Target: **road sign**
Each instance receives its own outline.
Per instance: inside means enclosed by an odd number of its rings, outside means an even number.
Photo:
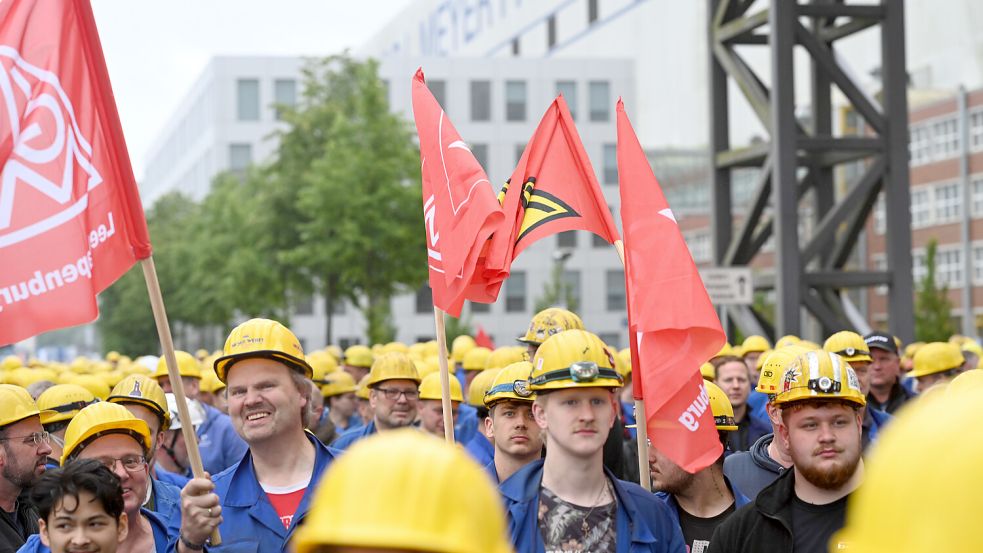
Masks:
[[[703,268],[699,271],[702,279],[711,301],[715,305],[749,305],[753,303],[753,291],[752,272],[749,267],[716,267],[714,268]]]

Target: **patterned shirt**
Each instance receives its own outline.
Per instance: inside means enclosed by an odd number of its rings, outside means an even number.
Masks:
[[[544,486],[541,490],[538,517],[539,525],[546,553],[616,553],[616,501],[591,508],[578,506],[562,500]]]

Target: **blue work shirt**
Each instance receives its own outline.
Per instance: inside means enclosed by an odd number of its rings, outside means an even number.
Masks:
[[[495,452],[494,445],[482,434],[476,432],[473,438],[465,444],[465,449],[480,465],[484,466],[493,461]]]
[[[457,443],[466,444],[470,442],[472,438],[479,435],[477,428],[478,420],[476,408],[466,403],[461,403],[458,408],[458,419],[455,425],[455,440]]]
[[[635,414],[635,407],[633,402],[628,402],[622,401],[621,404],[624,417],[624,423],[626,427],[632,425],[632,426],[637,424],[637,420]],[[633,440],[637,439],[637,428],[633,427],[634,428],[627,428]]]
[[[247,453],[240,462],[214,477],[215,492],[220,498],[223,521],[218,529],[222,537],[222,545],[208,547],[209,552],[243,551],[269,553],[286,551],[287,545],[296,530],[306,517],[319,480],[335,456],[335,452],[323,444],[311,433],[304,434],[315,448],[315,460],[310,482],[294,515],[289,528],[285,528],[280,518],[257,479],[251,454]],[[176,546],[176,538],[172,545]]]
[[[154,539],[155,553],[166,553],[169,551],[175,551],[170,542],[176,543],[178,538],[177,529],[169,528],[168,524],[164,521],[155,513],[141,507],[141,514],[145,516],[150,523]],[[41,543],[40,538],[38,534],[32,534],[27,540],[17,551],[17,553],[51,553],[50,548]]]
[[[759,419],[768,420],[767,412],[765,408],[768,400],[767,394],[757,391],[752,389],[746,402],[749,411]]]
[[[235,431],[229,416],[209,405],[202,403],[206,413],[205,421],[198,427],[197,432],[203,467],[209,474],[215,475],[227,469],[239,461],[246,453],[248,446]]]
[[[617,502],[616,525],[617,553],[686,553],[686,547],[678,523],[674,522],[668,506],[650,493],[635,484],[616,479],[610,471],[605,468],[605,474],[612,484]],[[499,489],[505,501],[511,540],[516,549],[516,553],[545,553],[538,517],[544,460],[537,460],[524,467],[502,483]]]
[[[331,445],[332,448],[339,450],[345,450],[357,441],[376,432],[374,420],[372,420],[367,424],[360,427],[347,430],[340,435]]]
[[[186,474],[180,474],[169,471],[155,464],[154,471],[154,475],[157,480],[171,484],[181,489],[186,485],[192,476],[190,470],[190,468]]]
[[[178,529],[180,528],[181,514],[181,501],[180,496],[181,488],[169,483],[153,478],[152,477],[151,482],[154,504],[153,512],[169,527],[173,526]]]

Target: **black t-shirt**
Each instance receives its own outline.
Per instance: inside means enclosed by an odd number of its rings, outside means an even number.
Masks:
[[[711,537],[715,529],[737,510],[733,502],[727,509],[718,515],[708,518],[697,517],[685,511],[681,506],[677,508],[680,525],[689,553],[704,553],[709,549]]]
[[[792,529],[794,545],[793,553],[826,553],[830,550],[828,544],[833,534],[845,525],[846,506],[849,495],[829,504],[821,505],[816,505],[805,502],[793,495],[792,502]]]

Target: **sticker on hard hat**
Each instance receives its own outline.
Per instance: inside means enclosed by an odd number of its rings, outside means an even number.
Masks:
[[[573,381],[576,382],[593,381],[599,376],[599,369],[596,363],[592,362],[575,362],[570,367],[570,374]]]
[[[130,397],[143,397],[141,389],[139,380],[135,380],[133,388],[129,394]]]
[[[850,388],[860,391],[860,386],[859,381],[855,371],[851,370],[847,370],[848,381],[848,385]]]

